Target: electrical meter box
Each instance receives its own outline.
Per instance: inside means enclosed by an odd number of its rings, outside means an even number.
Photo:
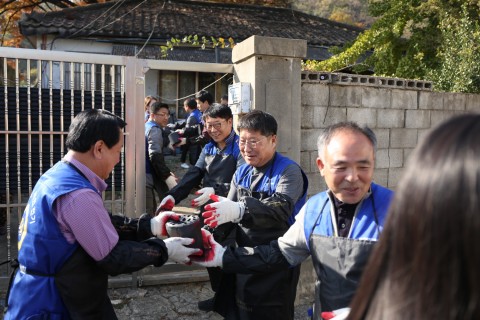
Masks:
[[[228,104],[231,109],[233,114],[238,114],[249,113],[251,106],[250,83],[243,82],[239,82],[228,86]]]

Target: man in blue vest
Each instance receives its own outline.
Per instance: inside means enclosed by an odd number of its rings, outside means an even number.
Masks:
[[[186,162],[187,153],[189,156],[189,161],[191,165],[195,165],[199,157],[202,147],[197,141],[197,139],[201,134],[203,129],[202,120],[202,113],[197,107],[197,101],[193,98],[187,98],[184,102],[184,109],[187,114],[185,121],[181,124],[177,124],[169,127],[176,131],[182,137],[186,138],[186,144],[182,146],[182,150],[180,162],[182,168],[187,169],[190,167]]]
[[[199,208],[202,213],[205,205],[210,200],[209,196],[213,194],[223,196],[227,195],[233,175],[239,166],[245,163],[238,145],[238,136],[233,129],[233,116],[230,107],[218,104],[213,104],[204,112],[203,117],[205,123],[205,127],[211,139],[204,147],[196,164],[190,167],[176,187],[169,191],[161,203],[158,210],[172,210],[174,205],[187,197],[191,191],[202,182],[204,187],[195,193],[199,196],[192,200],[192,206]],[[216,240],[224,245],[229,245],[235,241],[231,242],[230,231],[234,228],[233,224],[225,224],[214,230],[214,235]],[[212,289],[216,291],[222,278],[223,274],[214,268],[208,268]],[[198,305],[201,310],[206,311],[213,311],[213,300],[209,299],[204,301],[200,301]]]
[[[283,235],[294,221],[294,217],[306,201],[308,181],[298,164],[276,151],[277,137],[277,122],[273,116],[263,111],[255,110],[241,117],[237,126],[240,138],[239,146],[246,163],[235,172],[227,199],[216,195],[210,197],[216,202],[206,206],[203,215],[206,224],[213,228],[220,226],[225,223],[233,222],[238,224],[236,231],[236,245],[241,246],[254,246],[267,244]],[[252,274],[240,274],[230,275],[230,282],[224,281],[220,290],[216,293],[215,310],[228,319],[293,319],[297,283],[299,278],[300,266],[292,268],[286,266],[274,272],[260,275]]]
[[[107,188],[105,181],[121,157],[123,146],[123,129],[126,124],[122,119],[105,110],[91,109],[79,113],[72,121],[66,140],[67,153],[64,158],[42,175],[33,190],[21,220],[18,236],[18,265],[7,295],[7,312],[4,319],[117,319],[107,294],[108,276],[136,271],[148,265],[161,266],[169,259],[181,263],[189,263],[191,254],[201,254],[201,250],[187,247],[194,239],[174,238],[161,240],[152,236],[162,234],[166,219],[173,218],[168,213],[152,218],[148,213],[137,219],[109,215],[103,204],[102,194]]]
[[[363,269],[373,246],[381,233],[391,199],[393,195],[392,191],[372,182],[374,169],[376,139],[374,133],[367,127],[362,128],[351,122],[345,122],[328,127],[319,135],[317,165],[329,189],[311,197],[297,215],[295,222],[283,236],[267,245],[250,248],[224,248],[214,242],[210,235],[205,234],[204,243],[209,241],[212,248],[198,264],[209,267],[221,266],[225,272],[252,273],[272,272],[280,268],[297,266],[310,255],[317,275],[313,319],[320,319],[321,312],[331,311],[347,307],[354,294]],[[231,213],[223,212],[228,217]]]
[[[165,162],[163,150],[169,143],[168,135],[165,131],[169,120],[170,115],[168,105],[160,102],[155,102],[150,107],[149,120],[145,123],[145,127],[146,179],[146,212],[153,215],[157,207],[155,192],[156,192],[161,202],[167,191],[177,184],[177,179]]]

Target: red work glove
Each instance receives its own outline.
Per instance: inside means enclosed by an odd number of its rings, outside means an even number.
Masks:
[[[191,238],[172,237],[164,240],[164,242],[167,248],[168,254],[168,260],[176,262],[176,263],[191,264],[191,256],[195,256],[202,255],[202,250],[197,248],[191,248],[186,246],[193,244],[195,239]]]
[[[215,195],[211,195],[209,198],[216,202],[204,206],[206,211],[201,215],[205,220],[203,222],[213,228],[217,227],[217,226],[228,222],[232,222],[236,223],[240,222],[243,216],[245,209],[244,204],[240,202],[236,202],[232,201],[227,198]]]
[[[165,211],[171,211],[173,208],[175,204],[175,200],[172,195],[168,195],[162,200],[155,213],[155,215],[158,215],[160,212]]]
[[[213,235],[208,231],[204,229],[201,229],[202,234],[202,238],[204,247],[203,256],[198,257],[194,256],[191,257],[191,261],[193,264],[205,267],[222,267],[224,251],[227,250],[214,240]]]
[[[158,237],[159,236],[167,237],[169,236],[166,229],[166,224],[168,220],[173,220],[178,221],[181,217],[174,212],[172,211],[164,211],[155,217],[150,220],[151,226],[151,228],[152,234]]]
[[[348,316],[350,311],[350,308],[346,307],[348,308],[343,308],[332,311],[326,312],[322,312],[321,314],[321,318],[324,320],[342,320],[347,319]]]
[[[214,195],[216,193],[215,192],[214,188],[210,187],[206,187],[197,191],[195,194],[200,196],[196,198],[191,201],[191,206],[193,207],[197,207],[201,206],[210,200],[210,195]]]

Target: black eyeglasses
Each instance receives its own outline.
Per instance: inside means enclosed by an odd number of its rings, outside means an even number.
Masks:
[[[211,130],[213,128],[217,130],[219,130],[222,126],[222,122],[218,122],[214,123],[206,123],[205,126],[207,130]]]
[[[241,148],[245,148],[243,147],[247,146],[252,149],[256,149],[258,147],[256,146],[261,146],[263,140],[267,138],[265,137],[263,137],[257,140],[252,140],[248,141],[244,140],[239,140],[239,147]]]

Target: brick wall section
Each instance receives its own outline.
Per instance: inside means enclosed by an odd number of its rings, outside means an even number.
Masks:
[[[309,195],[315,194],[325,189],[325,185],[316,165],[317,152],[316,139],[321,129],[331,124],[341,121],[354,121],[362,125],[367,125],[376,132],[378,143],[376,157],[375,181],[390,188],[395,189],[406,165],[409,156],[414,148],[429,129],[442,121],[460,113],[473,112],[480,112],[480,95],[470,94],[433,92],[431,82],[378,77],[344,75],[346,74],[303,72],[301,94],[302,117],[301,138],[301,165],[307,174],[310,183]]]

